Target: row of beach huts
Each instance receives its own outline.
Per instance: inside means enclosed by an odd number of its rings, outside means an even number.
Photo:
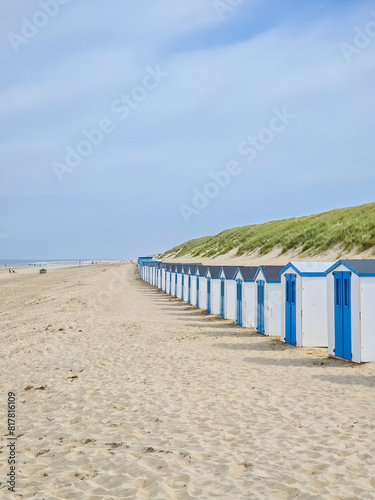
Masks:
[[[138,271],[141,279],[167,293],[208,312],[236,322],[240,326],[255,329],[258,333],[269,336],[280,336],[282,341],[298,347],[327,347],[330,356],[353,361],[357,363],[375,361],[375,260],[341,260],[337,262],[290,262],[285,266],[207,266],[189,263],[184,264],[168,263],[142,256],[138,261]]]

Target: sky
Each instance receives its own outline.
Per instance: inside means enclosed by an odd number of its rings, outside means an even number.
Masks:
[[[130,259],[163,251],[192,238],[215,234],[227,228],[310,214],[374,201],[375,63],[375,6],[371,1],[273,0],[140,0],[136,2],[87,0],[20,0],[0,5],[0,259]]]

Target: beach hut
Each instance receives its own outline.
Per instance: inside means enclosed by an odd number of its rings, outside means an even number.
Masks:
[[[159,266],[159,273],[158,288],[161,290],[165,291],[165,276],[166,264],[162,262],[161,262]]]
[[[176,297],[177,289],[177,265],[175,264],[174,263],[171,267],[171,284],[170,293],[171,295]]]
[[[197,307],[198,307],[199,301],[199,264],[195,264],[190,267],[191,272],[190,301],[191,304],[196,306]]]
[[[184,301],[186,296],[185,292],[186,288],[187,278],[187,274],[189,266],[189,264],[178,264],[177,266],[176,283],[176,291],[175,296],[180,299]]]
[[[187,302],[190,304],[192,303],[191,301],[191,297],[192,279],[192,268],[194,267],[193,265],[189,265],[187,275],[187,287],[186,294],[185,294]]]
[[[171,266],[168,262],[166,265],[165,272],[165,292],[168,294],[170,294],[170,285],[171,273],[170,268],[171,270]]]
[[[186,265],[187,267],[187,273],[186,277],[184,281],[185,288],[184,295],[185,300],[190,304],[197,306],[197,299],[198,295],[197,292],[197,288],[199,291],[199,278],[198,267],[203,265],[199,263],[190,264]]]
[[[281,336],[281,280],[280,273],[284,266],[260,266],[257,271],[255,276],[256,298],[256,318],[255,323],[257,332],[269,336]]]
[[[196,307],[203,309],[207,309],[207,281],[206,276],[207,266],[199,265],[196,268]]]
[[[170,264],[167,266],[168,272],[166,278],[166,290],[169,295],[171,295],[175,292],[173,292],[174,274],[175,266],[174,264]]]
[[[154,262],[153,276],[152,285],[156,287],[158,287],[159,279],[160,273],[159,275],[160,266],[162,263],[162,261],[158,260]]]
[[[330,356],[351,360],[358,363],[371,361],[375,361],[375,259],[366,260],[340,260],[327,270],[328,315],[328,351]]]
[[[182,274],[181,293],[181,299],[186,302],[188,301],[188,297],[189,293],[188,289],[189,285],[189,272],[190,264],[183,264],[181,274]]]
[[[222,266],[208,266],[206,271],[207,289],[207,304],[206,308],[208,313],[213,314],[220,314],[220,305],[221,281],[219,277]]]
[[[256,304],[255,281],[255,276],[259,266],[239,266],[234,276],[234,279],[236,283],[236,323],[241,326],[251,328],[255,328],[256,314]]]
[[[236,283],[234,279],[234,276],[239,266],[223,266],[219,274],[220,284],[220,313],[219,313],[222,318],[234,320],[236,319]]]
[[[331,262],[291,262],[281,270],[281,340],[295,346],[328,347],[327,310],[327,286],[326,271],[334,264]]]
[[[176,284],[175,297],[181,299],[182,295],[182,283],[183,279],[182,276],[182,264],[177,264],[176,269]]]
[[[184,267],[184,275],[183,296],[183,300],[189,303],[190,305],[191,301],[191,272],[192,264],[185,264]]]

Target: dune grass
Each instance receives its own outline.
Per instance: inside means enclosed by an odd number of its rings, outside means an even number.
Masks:
[[[226,230],[214,236],[208,236],[191,240],[179,245],[164,253],[161,257],[181,257],[185,255],[198,256],[209,258],[225,254],[232,250],[237,249],[236,255],[240,256],[248,253],[257,252],[262,256],[276,248],[280,248],[280,254],[293,250],[304,256],[315,256],[335,248],[342,253],[355,251],[359,254],[370,249],[375,256],[375,202],[364,205],[340,209],[304,217],[272,221],[261,224],[244,226]]]

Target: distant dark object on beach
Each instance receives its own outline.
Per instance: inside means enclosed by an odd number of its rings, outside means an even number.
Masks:
[[[43,268],[41,269],[40,269],[39,273],[42,274],[46,274],[47,272],[47,270]]]

